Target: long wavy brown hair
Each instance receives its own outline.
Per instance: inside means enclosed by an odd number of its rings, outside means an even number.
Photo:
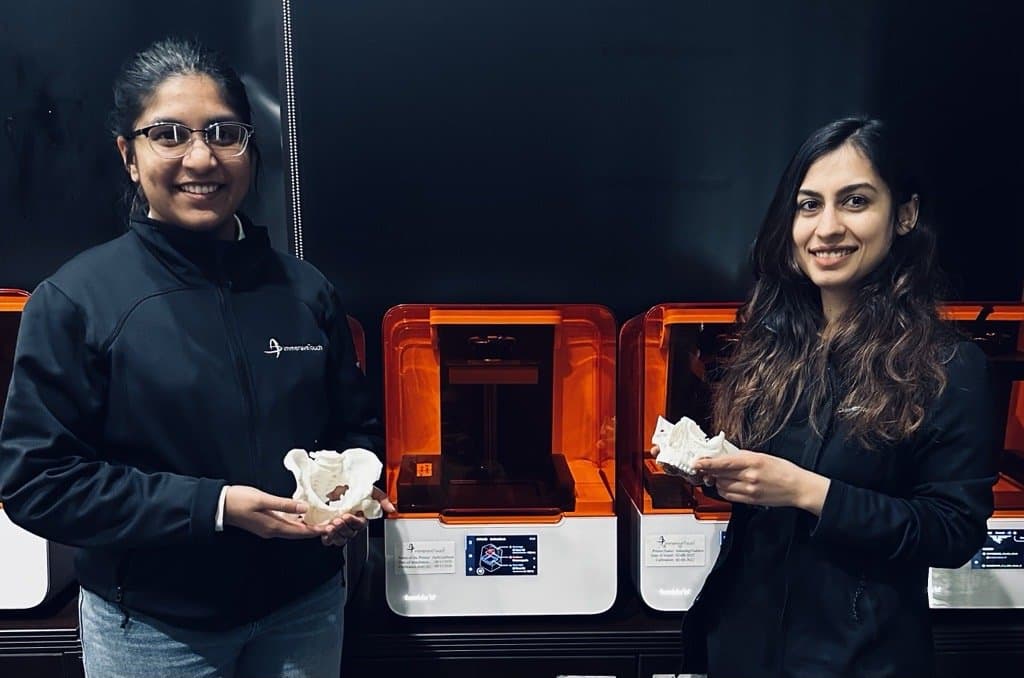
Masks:
[[[801,398],[806,398],[812,427],[821,436],[818,423],[824,408],[832,406],[858,443],[872,450],[906,439],[921,428],[928,407],[947,385],[944,365],[952,356],[957,334],[939,317],[937,302],[941,278],[935,262],[935,239],[929,227],[920,221],[907,235],[894,235],[891,250],[881,264],[863,280],[852,303],[835,323],[826,324],[818,288],[801,272],[794,258],[792,232],[798,190],[810,166],[819,158],[848,143],[861,150],[890,190],[893,200],[892,225],[894,229],[897,207],[918,194],[911,178],[901,166],[907,155],[894,149],[883,122],[865,118],[844,118],[815,131],[794,155],[781,178],[753,247],[754,287],[739,313],[740,329],[736,344],[715,392],[714,419],[731,440],[748,449],[760,449],[793,418]],[[842,399],[832,404],[831,388]]]

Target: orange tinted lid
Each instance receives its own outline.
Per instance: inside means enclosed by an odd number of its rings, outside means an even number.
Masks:
[[[0,288],[0,312],[20,312],[23,308],[29,297],[29,293],[23,290],[8,288]]]
[[[396,306],[385,314],[383,328],[387,442],[389,487],[394,487],[403,517],[410,517],[409,503],[401,495],[422,497],[422,507],[431,506],[435,515],[465,506],[448,506],[453,475],[434,471],[435,466],[451,470],[450,459],[441,457],[458,439],[448,435],[442,445],[442,408],[454,407],[450,398],[442,403],[442,382],[446,388],[481,388],[486,382],[500,389],[511,386],[536,384],[537,368],[530,366],[536,355],[523,362],[518,359],[482,360],[442,354],[442,345],[463,331],[457,326],[481,326],[487,333],[502,334],[501,327],[550,326],[551,350],[545,354],[551,387],[551,431],[550,454],[564,457],[561,468],[567,469],[575,481],[576,511],[602,515],[613,514],[614,462],[614,366],[615,322],[607,308],[594,305],[407,305]],[[416,472],[428,459],[437,478],[416,477]],[[504,399],[499,399],[499,412],[504,416]],[[487,510],[495,514],[503,507],[491,507]],[[482,444],[478,439],[467,450]]]

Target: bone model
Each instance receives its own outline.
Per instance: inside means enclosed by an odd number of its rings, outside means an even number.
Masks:
[[[674,425],[663,417],[659,417],[651,442],[659,447],[659,453],[656,460],[667,473],[685,476],[691,478],[695,475],[693,464],[698,458],[715,457],[725,454],[737,452],[738,448],[725,439],[724,431],[709,439],[696,422],[684,416],[679,422]]]
[[[379,502],[372,498],[373,484],[381,475],[382,463],[373,452],[360,448],[350,448],[341,453],[333,450],[324,450],[309,452],[303,449],[291,449],[284,458],[284,465],[296,478],[296,490],[292,496],[294,500],[306,502],[310,510],[303,515],[303,521],[309,525],[318,525],[343,514],[361,511],[366,518],[379,518],[382,512]],[[337,499],[329,498],[339,487],[341,494]]]

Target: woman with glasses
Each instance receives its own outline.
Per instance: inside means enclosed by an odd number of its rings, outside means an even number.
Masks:
[[[245,85],[222,58],[198,44],[173,39],[159,42],[132,58],[116,82],[112,132],[134,189],[129,232],[78,256],[38,286],[24,310],[0,442],[0,484],[4,508],[15,522],[45,538],[79,547],[80,615],[85,670],[89,678],[247,676],[335,678],[340,670],[344,590],[340,546],[366,526],[362,515],[349,515],[320,526],[307,526],[299,517],[308,507],[291,500],[295,481],[281,461],[290,449],[380,448],[380,428],[355,357],[345,312],[332,285],[312,266],[270,248],[267,232],[237,211],[250,186],[256,149]],[[380,491],[376,494],[386,511],[394,508]],[[271,345],[297,348],[268,352]]]
[[[928,567],[961,567],[983,544],[993,503],[992,408],[986,382],[986,357],[975,344],[964,342],[939,318],[934,237],[919,217],[919,195],[890,132],[877,120],[849,117],[815,131],[797,151],[780,180],[754,246],[755,285],[741,312],[739,341],[716,389],[714,418],[727,437],[746,450],[696,463],[697,473],[734,507],[720,555],[696,602],[683,620],[684,661],[689,670],[708,670],[711,678],[748,678],[754,676],[832,676],[923,677],[935,674],[927,589]]]

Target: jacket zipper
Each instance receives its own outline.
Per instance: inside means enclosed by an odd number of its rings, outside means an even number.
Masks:
[[[114,602],[122,614],[122,621],[120,625],[122,629],[126,628],[129,622],[130,613],[124,602],[124,598],[125,594],[124,585],[128,576],[129,568],[129,561],[133,552],[129,551],[123,554],[116,567],[115,572],[115,581]]]
[[[794,513],[793,523],[784,558],[783,571],[786,573],[782,608],[779,621],[780,637],[777,665],[779,676],[783,673],[783,663],[786,652],[786,639],[785,626],[786,612],[788,608],[790,567],[788,563],[799,517],[799,513]],[[835,418],[835,386],[831,365],[826,365],[826,371],[828,390],[828,420],[821,441],[811,462],[810,471],[816,472],[821,456],[831,437]]]
[[[259,485],[258,462],[259,453],[255,422],[256,418],[256,399],[253,390],[249,366],[244,357],[244,353],[235,318],[227,298],[232,286],[230,280],[224,279],[217,287],[219,302],[229,341],[229,350],[243,396],[246,412],[250,452],[249,456],[253,483]]]
[[[862,575],[859,579],[851,603],[851,617],[854,622],[860,623],[859,604],[862,597],[863,597],[866,586],[866,577]]]

